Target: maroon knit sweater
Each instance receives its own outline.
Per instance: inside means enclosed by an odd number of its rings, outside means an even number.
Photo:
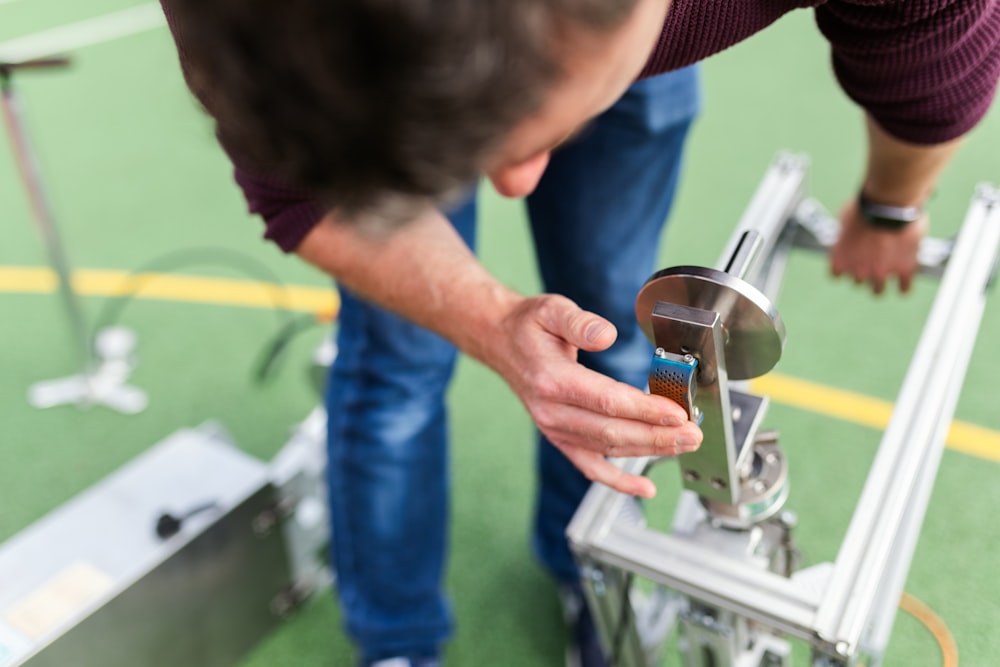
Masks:
[[[884,130],[905,141],[920,144],[935,144],[955,138],[970,130],[985,114],[995,93],[1000,72],[1000,0],[674,0],[656,47],[641,75],[650,76],[692,64],[739,42],[762,29],[793,9],[815,6],[817,24],[831,44],[835,74],[846,93],[873,116]],[[261,215],[267,224],[265,235],[287,252],[293,251],[326,211],[306,193],[265,175],[252,174],[236,165],[235,177],[246,197],[250,212]]]

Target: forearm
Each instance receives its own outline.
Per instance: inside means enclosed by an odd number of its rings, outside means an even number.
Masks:
[[[868,143],[868,155],[866,171],[861,190],[871,199],[880,203],[897,206],[922,206],[930,195],[940,174],[958,147],[960,138],[942,144],[924,145],[908,143],[894,137],[881,128],[869,117],[867,121]]]
[[[504,286],[487,272],[445,218],[437,211],[430,211],[395,232],[378,236],[359,231],[357,226],[338,222],[331,213],[311,230],[295,251],[299,256],[332,276],[342,285],[370,301],[443,336],[464,352],[499,371],[495,354],[496,342],[502,335],[502,321],[523,298]]]
[[[841,211],[841,236],[831,255],[831,267],[834,275],[851,274],[857,282],[869,282],[876,293],[882,293],[891,276],[898,276],[901,291],[908,291],[917,268],[917,254],[920,242],[927,230],[928,216],[923,214],[899,229],[885,229],[873,226],[864,214],[858,199],[854,198]],[[905,142],[891,135],[870,118],[867,122],[869,144],[867,166],[861,189],[866,198],[875,203],[899,207],[922,207],[930,195],[940,174],[958,147],[960,139],[925,145]]]
[[[329,216],[313,228],[297,248],[298,255],[333,276],[356,293],[444,336],[468,354],[496,370],[514,390],[542,432],[590,479],[610,485],[621,492],[649,497],[656,493],[653,484],[642,476],[625,474],[603,456],[671,455],[695,449],[703,436],[679,405],[585,368],[577,362],[577,350],[596,352],[609,348],[617,336],[613,326],[598,315],[584,311],[566,298],[553,295],[522,297],[502,285],[481,266],[449,223],[440,214],[430,213],[383,237],[368,236],[352,225],[339,224]]]

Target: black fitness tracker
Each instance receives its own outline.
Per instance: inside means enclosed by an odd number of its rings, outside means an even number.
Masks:
[[[858,203],[861,214],[869,226],[881,229],[892,230],[899,230],[923,216],[923,208],[919,206],[902,207],[883,204],[872,201],[861,191],[858,195]]]

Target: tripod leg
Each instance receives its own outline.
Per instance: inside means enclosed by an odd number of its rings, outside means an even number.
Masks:
[[[82,373],[68,378],[37,383],[29,388],[28,397],[33,406],[42,408],[65,404],[88,406],[98,402],[130,415],[143,410],[147,402],[145,392],[123,385],[132,366],[123,359],[99,359],[94,340],[89,331],[78,296],[72,286],[70,264],[60,235],[51,203],[46,193],[36,155],[30,143],[21,112],[19,102],[12,85],[13,65],[0,65],[0,107],[15,156],[15,162],[24,184],[51,266],[57,277],[58,288],[69,322],[70,333],[79,356]],[[135,346],[133,341],[128,352]],[[53,65],[61,64],[54,60]]]
[[[92,372],[94,364],[94,354],[80,304],[71,284],[71,273],[67,256],[64,249],[50,201],[44,189],[41,174],[35,154],[31,146],[21,115],[19,101],[14,92],[9,71],[0,70],[0,87],[2,91],[2,104],[4,121],[15,155],[15,162],[28,194],[31,207],[41,233],[51,265],[57,276],[58,288],[70,321],[71,333],[80,355],[84,374]]]

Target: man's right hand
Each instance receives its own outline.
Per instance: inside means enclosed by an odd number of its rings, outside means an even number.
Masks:
[[[703,435],[678,404],[587,369],[576,361],[578,350],[597,352],[612,346],[617,332],[607,320],[585,311],[565,297],[548,295],[526,298],[503,286],[479,263],[441,214],[431,212],[389,236],[365,235],[349,225],[338,224],[333,217],[312,229],[298,249],[300,255],[364,297],[444,336],[465,352],[499,373],[523,403],[540,429],[588,478],[628,494],[651,498],[656,488],[646,477],[625,474],[603,457],[670,456],[696,449]]]
[[[577,350],[596,352],[610,348],[617,336],[616,330],[607,320],[581,309],[567,298],[554,294],[522,299],[504,318],[502,343],[489,361],[502,375],[525,406],[543,434],[589,479],[631,495],[651,498],[657,489],[647,477],[626,474],[604,457],[671,456],[696,450],[703,438],[700,429],[688,419],[684,409],[669,399],[649,394],[586,368],[577,361]]]

